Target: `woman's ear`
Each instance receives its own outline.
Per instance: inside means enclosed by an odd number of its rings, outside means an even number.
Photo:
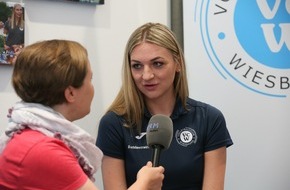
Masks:
[[[65,89],[64,94],[65,98],[67,102],[71,103],[75,101],[76,91],[75,93],[75,88],[71,86],[69,86]]]

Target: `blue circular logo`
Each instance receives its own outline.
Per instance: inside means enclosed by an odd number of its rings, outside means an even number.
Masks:
[[[290,69],[290,18],[289,1],[276,1],[256,0],[241,0],[237,2],[234,17],[234,25],[237,38],[245,51],[258,62],[267,66],[280,69]]]
[[[234,1],[224,0],[197,0],[195,6],[195,20],[199,25],[203,45],[210,60],[214,67],[223,78],[227,79],[228,77],[247,89],[260,94],[273,97],[287,97],[290,93],[290,0],[238,0]]]

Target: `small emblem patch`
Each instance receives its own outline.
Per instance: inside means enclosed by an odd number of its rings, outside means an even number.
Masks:
[[[193,143],[196,143],[197,141],[197,136],[195,131],[191,128],[185,127],[187,128],[185,128],[181,130],[177,130],[175,134],[175,137],[178,143],[183,146],[186,147]]]

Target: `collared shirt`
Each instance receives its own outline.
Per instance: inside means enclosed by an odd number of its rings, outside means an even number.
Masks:
[[[227,147],[231,146],[233,143],[227,128],[225,119],[221,111],[211,105],[188,98],[187,101],[187,110],[183,108],[180,99],[177,103],[171,116],[173,123],[173,138],[169,148],[161,152],[159,164],[165,168],[165,177],[163,183],[162,189],[171,190],[175,189],[182,190],[201,190],[204,171],[204,153],[208,151],[214,150],[224,146]],[[125,160],[125,166],[127,185],[129,186],[136,181],[136,176],[139,169],[152,159],[152,150],[147,146],[146,137],[146,131],[148,123],[152,115],[145,109],[142,125],[142,131],[140,135],[136,135],[132,130],[123,126],[124,119],[120,116],[112,112],[108,113],[101,117],[96,145],[103,151],[104,155]]]

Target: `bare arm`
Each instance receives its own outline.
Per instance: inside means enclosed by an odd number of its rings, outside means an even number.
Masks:
[[[203,190],[223,190],[224,188],[225,173],[226,167],[226,147],[221,147],[221,148],[211,151],[205,153],[205,164],[204,175]]]
[[[125,190],[127,189],[126,185],[125,172],[124,165],[124,161],[120,159],[113,158],[111,157],[105,156],[103,157],[102,168],[102,173],[104,188],[106,190]]]
[[[102,168],[102,172],[104,188],[106,190],[127,190],[127,187],[125,175],[124,161],[120,159],[112,158],[113,157],[104,156],[103,159]],[[163,178],[164,180],[164,168],[160,166],[161,167],[157,167],[153,168],[151,163],[150,163],[140,169],[137,175],[137,181],[133,184],[129,188],[128,190],[154,190],[161,189]]]
[[[99,190],[90,179],[88,179],[85,184],[78,189],[79,190]]]

